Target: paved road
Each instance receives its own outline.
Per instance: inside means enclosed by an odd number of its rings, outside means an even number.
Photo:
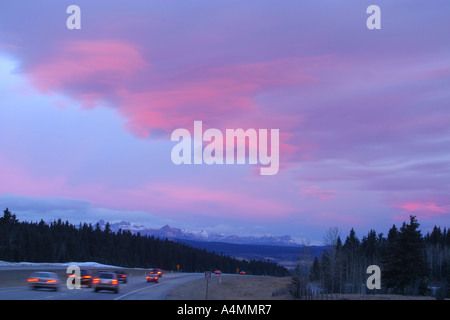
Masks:
[[[83,287],[80,289],[75,289],[71,290],[66,287],[65,283],[62,284],[59,291],[54,291],[47,289],[43,289],[31,290],[28,286],[0,287],[0,300],[164,300],[169,293],[178,286],[186,282],[204,277],[203,273],[174,273],[172,274],[164,274],[158,283],[147,283],[144,277],[135,276],[129,278],[128,283],[120,283],[120,291],[118,294],[107,291],[94,292],[92,288]]]

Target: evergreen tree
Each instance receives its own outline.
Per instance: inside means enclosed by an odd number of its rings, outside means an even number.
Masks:
[[[351,293],[356,292],[359,287],[361,281],[360,276],[360,263],[359,259],[360,247],[360,242],[356,235],[356,233],[352,227],[344,243],[343,248],[344,255],[343,259],[344,267],[344,280],[348,287]]]
[[[389,229],[386,247],[385,254],[383,258],[382,279],[383,285],[388,288],[393,289],[396,293],[400,288],[401,277],[402,277],[401,273],[404,272],[401,257],[401,249],[399,243],[399,232],[396,226],[394,224],[390,230]]]
[[[320,268],[319,261],[317,257],[315,257],[312,265],[310,271],[310,281],[315,282],[316,282],[320,280]]]
[[[396,292],[404,294],[424,294],[426,289],[425,280],[427,273],[427,267],[424,256],[424,245],[420,230],[418,230],[419,224],[415,216],[410,216],[410,224],[404,222],[399,232],[392,228],[389,232],[387,247],[387,253],[385,257],[385,262],[383,266],[384,271],[382,277],[386,286],[393,289]]]

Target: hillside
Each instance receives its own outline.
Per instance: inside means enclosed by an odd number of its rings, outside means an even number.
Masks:
[[[201,241],[183,240],[181,242],[195,248],[204,249],[209,252],[232,256],[239,259],[269,261],[274,262],[289,269],[294,269],[296,264],[300,260],[307,259],[311,261],[316,257],[320,257],[326,247],[320,246],[285,246],[263,245],[239,244],[220,242],[211,242]]]

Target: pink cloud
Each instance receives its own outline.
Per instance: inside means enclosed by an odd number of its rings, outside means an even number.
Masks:
[[[91,203],[97,207],[124,210],[134,210],[148,212],[155,212],[160,215],[176,218],[180,215],[188,215],[192,214],[211,217],[226,217],[232,219],[272,221],[281,218],[287,218],[297,210],[282,201],[253,194],[221,189],[222,190],[198,186],[184,186],[160,183],[158,184],[150,184],[124,189],[113,189],[103,185],[84,185],[77,188],[70,187],[70,197],[82,199]],[[68,191],[65,185],[64,190]]]
[[[66,177],[60,175],[50,176],[52,177],[44,176],[40,177],[38,176],[34,176],[18,165],[13,163],[0,155],[0,174],[2,181],[8,183],[0,183],[0,193],[9,194],[17,194],[29,196],[35,196],[39,197],[54,196],[60,195],[66,183]]]
[[[310,159],[311,143],[307,141],[292,143],[297,137],[293,134],[304,118],[300,115],[293,117],[273,109],[265,109],[258,100],[259,95],[275,94],[301,86],[307,86],[321,81],[313,74],[319,69],[330,63],[330,57],[282,58],[260,62],[238,63],[217,66],[200,65],[162,75],[156,70],[150,68],[149,58],[144,58],[137,46],[124,41],[112,40],[100,41],[73,41],[62,46],[46,59],[28,69],[34,85],[45,93],[60,92],[67,93],[80,101],[83,107],[94,107],[101,104],[113,107],[125,120],[124,129],[140,138],[149,138],[153,132],[168,134],[176,128],[192,128],[194,120],[202,120],[206,126],[222,129],[229,128],[253,128],[280,129],[280,169],[288,168],[292,160],[306,158]]]
[[[231,218],[241,218],[245,220],[259,219],[270,220],[287,217],[296,210],[282,201],[255,194],[223,189],[217,189],[193,185],[183,186],[166,183],[139,185],[125,189],[112,187],[105,183],[84,183],[76,185],[71,185],[69,179],[58,175],[41,177],[27,173],[22,167],[13,165],[0,156],[0,176],[10,183],[0,185],[0,193],[20,195],[24,196],[81,199],[89,202],[98,207],[128,210],[141,210],[147,212],[154,212],[170,214],[176,216],[177,212],[184,214],[188,212],[206,216],[218,217],[226,215]]]
[[[210,216],[222,216],[226,211],[226,215],[231,218],[241,218],[245,220],[253,220],[257,219],[270,220],[281,218],[285,218],[295,211],[295,209],[284,203],[275,199],[235,191],[225,190],[215,190],[211,188],[196,186],[183,186],[168,184],[159,184],[157,185],[148,185],[138,190],[132,190],[128,192],[131,197],[138,196],[140,199],[139,203],[144,204],[148,207],[155,207],[161,210],[177,210],[181,212],[190,212]]]
[[[77,98],[81,98],[84,104],[92,105],[101,97],[106,98],[111,91],[115,91],[120,85],[124,85],[137,71],[149,68],[149,63],[144,60],[141,54],[133,45],[121,40],[105,40],[97,41],[82,40],[67,42],[46,59],[32,66],[28,71],[34,85],[41,90],[48,93],[58,91],[74,93]]]
[[[118,92],[120,113],[128,119],[127,128],[133,132],[142,133],[146,137],[152,129],[172,130],[178,127],[191,127],[194,120],[203,120],[213,127],[225,127],[229,128],[242,127],[263,128],[262,123],[266,124],[271,121],[277,121],[278,115],[265,113],[256,101],[257,96],[261,93],[286,87],[316,82],[315,78],[309,75],[312,67],[305,62],[301,62],[291,59],[283,59],[261,63],[250,63],[225,67],[188,70],[184,73],[172,75],[170,82],[156,88],[151,88],[145,92],[138,92],[134,90],[122,90]]]
[[[402,213],[393,218],[399,220],[404,220],[407,216],[411,215],[415,215],[421,218],[430,218],[450,214],[450,204],[440,204],[430,201],[432,202],[407,202],[399,204],[393,206],[402,209],[403,213]]]
[[[199,65],[163,74],[150,68],[151,58],[143,56],[137,45],[121,40],[104,40],[90,41],[69,41],[42,60],[29,67],[27,71],[36,87],[47,93],[58,92],[68,93],[82,102],[83,106],[94,106],[95,104],[108,102],[112,106],[117,107],[119,111],[128,121],[126,128],[140,136],[146,137],[151,130],[172,130],[178,127],[183,127],[197,119],[207,120],[217,127],[225,123],[229,127],[231,123],[245,119],[246,123],[239,121],[239,126],[255,127],[255,120],[259,122],[277,119],[277,114],[264,112],[256,99],[259,95],[316,83],[320,80],[313,73],[318,69],[329,63],[329,57],[283,58],[260,62],[234,63],[218,66]]]
[[[194,120],[203,120],[206,126],[222,129],[229,128],[280,128],[280,151],[282,155],[281,168],[285,168],[299,151],[298,142],[294,144],[294,132],[303,118],[300,114],[295,117],[263,108],[258,99],[259,95],[275,94],[301,86],[307,86],[321,81],[314,73],[330,63],[330,57],[282,58],[260,62],[238,63],[229,63],[225,65],[199,65],[165,74],[151,68],[151,58],[144,57],[136,45],[120,40],[70,41],[45,59],[30,67],[28,71],[35,86],[47,94],[55,92],[67,93],[80,101],[83,107],[94,107],[99,104],[113,106],[125,120],[124,129],[140,138],[149,138],[155,130],[159,135],[163,132],[167,135],[176,128],[191,128]],[[302,148],[300,158],[309,157],[307,148]]]

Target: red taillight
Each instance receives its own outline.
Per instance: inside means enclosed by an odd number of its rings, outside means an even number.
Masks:
[[[84,279],[90,279],[92,277],[90,276],[83,276]]]
[[[46,283],[57,283],[57,280],[46,280]]]
[[[153,278],[156,280],[158,280],[158,277]]]
[[[117,285],[118,284],[118,280],[114,279],[113,278],[112,283],[113,285]]]
[[[97,278],[94,278],[93,281],[94,284],[96,284],[100,282],[101,281]]]
[[[36,278],[35,278],[31,278],[26,281],[31,282],[36,282],[40,280]]]

